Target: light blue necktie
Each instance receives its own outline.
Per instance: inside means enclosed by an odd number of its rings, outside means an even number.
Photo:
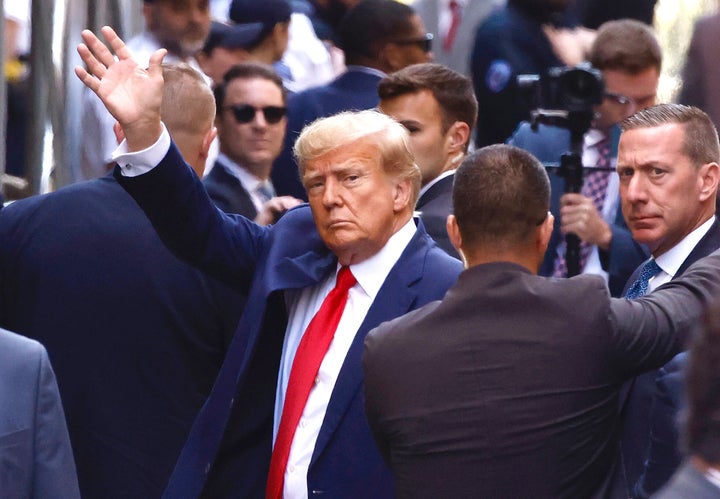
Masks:
[[[626,294],[625,297],[631,299],[639,298],[647,293],[649,280],[661,272],[662,270],[657,264],[653,258],[644,263],[637,280],[631,285]]]

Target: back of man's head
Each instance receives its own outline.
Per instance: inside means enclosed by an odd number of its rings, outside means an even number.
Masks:
[[[453,209],[462,240],[464,249],[490,248],[505,251],[523,247],[531,242],[536,229],[548,216],[550,193],[549,178],[541,162],[527,151],[508,145],[491,145],[478,150],[467,156],[455,173],[453,192]]]
[[[639,21],[627,19],[606,22],[600,26],[590,51],[589,60],[594,67],[600,70],[615,70],[634,75],[650,68],[655,68],[660,73],[662,62],[662,51],[658,41],[651,27]]]
[[[720,363],[720,303],[716,303],[707,308],[703,321],[702,330],[696,339],[691,350],[689,363],[686,375],[686,381],[688,405],[686,432],[687,447],[690,454],[701,459],[710,465],[716,466],[720,465],[720,371],[718,367]]]
[[[338,30],[338,40],[340,48],[344,51],[347,64],[371,65],[373,61],[378,62],[383,45],[390,40],[406,38],[413,35],[414,29],[412,23],[414,10],[409,6],[394,0],[362,0],[348,11],[341,20]]]
[[[212,132],[215,115],[215,109],[213,93],[207,83],[199,73],[187,64],[180,63],[176,64],[163,64],[164,92],[160,113],[163,121],[170,135],[188,164],[201,176],[204,168],[207,149],[214,135]]]
[[[653,106],[642,110],[624,120],[620,125],[623,132],[636,129],[657,127],[669,124],[675,124],[682,125],[684,133],[683,152],[697,169],[705,163],[720,162],[720,147],[717,131],[710,117],[700,109],[692,106],[670,103]]]
[[[442,116],[443,134],[447,131],[453,123],[458,121],[466,123],[471,130],[477,121],[478,106],[471,79],[443,65],[434,63],[424,63],[411,65],[384,77],[380,82],[378,88],[378,94],[381,100],[390,99],[407,94],[415,93],[422,90],[429,90],[437,102],[441,110]]]

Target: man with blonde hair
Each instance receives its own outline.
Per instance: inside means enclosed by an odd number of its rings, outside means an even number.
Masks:
[[[363,338],[372,327],[441,297],[460,273],[461,263],[442,252],[411,218],[421,178],[407,145],[407,132],[400,124],[376,111],[346,113],[316,121],[301,133],[295,148],[310,203],[288,211],[273,227],[260,227],[244,217],[229,217],[214,209],[197,177],[189,174],[161,123],[158,108],[163,89],[158,67],[165,52],[156,52],[147,71],[138,68],[121,39],[107,26],[101,30],[119,59],[91,32],[83,31],[84,43],[77,48],[88,69],[76,68],[79,78],[100,97],[125,130],[124,153],[117,155],[116,177],[144,209],[171,248],[196,265],[249,293],[248,303],[215,386],[194,425],[166,491],[166,497],[229,496],[306,497],[317,494],[343,498],[393,497],[392,479],[372,441],[363,408],[361,357]]]

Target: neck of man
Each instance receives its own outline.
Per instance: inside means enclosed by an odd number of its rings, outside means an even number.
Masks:
[[[499,246],[493,247],[483,246],[482,248],[474,249],[461,248],[459,251],[463,258],[466,268],[471,268],[480,265],[491,263],[506,262],[516,264],[525,268],[534,274],[537,274],[541,263],[536,252],[528,248],[506,247]]]

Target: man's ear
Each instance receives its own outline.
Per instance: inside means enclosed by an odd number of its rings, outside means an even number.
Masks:
[[[199,153],[202,158],[206,159],[208,156],[210,148],[213,142],[217,136],[217,128],[213,126],[205,135],[202,141],[201,146]]]
[[[412,198],[412,181],[408,178],[398,180],[395,184],[394,195],[394,209],[396,213],[404,211],[410,203]]]
[[[124,140],[125,136],[121,126],[119,122],[116,121],[113,126],[113,129],[118,145]]]
[[[450,242],[457,251],[461,254],[462,246],[462,238],[457,222],[456,218],[453,214],[449,214],[446,220],[446,230],[448,234]]]
[[[465,122],[457,121],[449,128],[447,135],[447,142],[448,152],[452,155],[456,156],[459,152],[461,158],[466,149],[466,145],[469,139],[470,133],[470,128]]]
[[[544,257],[553,231],[554,221],[554,216],[549,211],[546,218],[536,230],[537,238],[536,240],[538,252],[540,256],[540,262]]]
[[[700,196],[701,201],[707,200],[708,198],[717,194],[718,187],[720,180],[720,166],[716,162],[713,162],[702,165],[699,173],[701,179]]]

